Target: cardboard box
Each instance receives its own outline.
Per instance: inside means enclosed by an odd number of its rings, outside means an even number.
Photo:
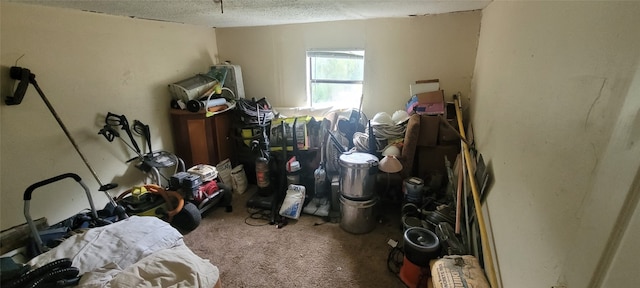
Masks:
[[[410,84],[410,95],[415,95],[420,93],[436,91],[440,90],[439,81],[439,79],[433,79],[431,80],[420,80],[415,82],[417,83],[413,84]]]
[[[406,106],[406,110],[410,115],[414,113],[424,115],[439,115],[445,113],[445,107],[444,94],[442,89],[437,91],[427,92],[423,93],[419,93],[411,97]]]
[[[452,119],[445,120],[451,125],[447,125],[441,121],[439,122],[438,139],[438,145],[449,145],[459,143],[460,139],[457,132],[458,130],[458,124],[456,120]],[[452,131],[452,127],[456,129]]]
[[[425,147],[418,147],[417,152],[417,162],[413,165],[417,167],[418,174],[417,176],[423,179],[428,179],[431,175],[435,173],[443,175],[445,177],[447,176],[447,172],[445,164],[445,155],[450,162],[452,166],[456,159],[456,158],[460,151],[460,145],[439,145],[441,146]]]
[[[439,120],[438,116],[424,115],[420,115],[420,129],[418,137],[417,146],[435,146],[438,144],[439,124]]]

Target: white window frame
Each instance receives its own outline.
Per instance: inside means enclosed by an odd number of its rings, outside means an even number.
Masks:
[[[314,107],[313,101],[312,96],[313,98],[312,84],[318,83],[337,84],[361,84],[364,91],[364,63],[365,49],[317,49],[315,50],[308,50],[306,53],[306,82],[307,102],[310,107]],[[312,57],[324,56],[330,58],[361,58],[363,62],[363,75],[362,80],[345,80],[323,79],[316,79],[313,74]],[[342,108],[360,108],[358,107],[339,107]],[[357,95],[360,100],[362,95]]]

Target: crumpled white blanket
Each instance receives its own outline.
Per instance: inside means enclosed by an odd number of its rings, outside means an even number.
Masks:
[[[106,226],[90,229],[84,233],[72,236],[54,248],[32,259],[28,264],[35,268],[61,258],[70,258],[73,262],[72,266],[77,267],[82,275],[80,287],[213,287],[219,278],[219,270],[207,260],[201,258],[193,253],[184,243],[181,234],[167,223],[155,217],[145,216],[132,216],[127,219]]]

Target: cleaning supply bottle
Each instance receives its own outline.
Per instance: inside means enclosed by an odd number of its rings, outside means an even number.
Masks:
[[[295,156],[288,161],[286,166],[287,174],[287,185],[295,184],[296,185],[300,185],[300,172],[301,168],[300,166],[300,162],[296,160]]]

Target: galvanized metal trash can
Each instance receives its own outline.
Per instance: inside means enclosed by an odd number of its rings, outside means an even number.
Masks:
[[[342,218],[341,216],[340,227],[344,230],[353,234],[362,234],[370,232],[376,227],[377,217],[376,205],[378,201],[378,197],[368,200],[352,200],[341,195],[340,197]]]
[[[378,165],[379,161],[377,157],[371,154],[358,152],[348,152],[343,154],[339,158],[340,168],[340,186],[341,194],[350,199],[356,199],[367,200],[372,199],[375,195],[376,176],[378,173]]]

